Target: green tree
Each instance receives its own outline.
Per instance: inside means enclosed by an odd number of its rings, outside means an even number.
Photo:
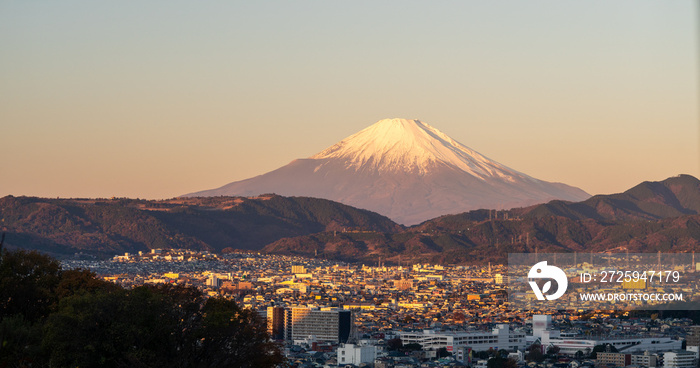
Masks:
[[[548,354],[546,355],[550,355],[554,356],[558,354],[560,350],[560,348],[556,346],[552,345],[548,347],[546,353]]]
[[[436,354],[437,358],[441,358],[450,356],[453,354],[449,352],[446,347],[440,347],[436,352]]]
[[[536,362],[538,363],[544,361],[545,356],[542,352],[542,348],[540,344],[534,344],[530,346],[528,353],[525,358],[529,362]]]
[[[478,351],[473,354],[474,357],[480,359],[488,359],[491,357],[488,351]]]
[[[41,347],[41,324],[28,321],[20,313],[3,318],[0,322],[0,367],[29,367],[40,361],[42,356]]]
[[[128,290],[120,289],[113,291],[100,290],[94,293],[76,294],[61,301],[58,311],[50,316],[47,322],[44,348],[50,352],[50,364],[58,366],[148,367],[158,366],[197,367],[233,366],[238,367],[273,367],[284,361],[278,346],[268,340],[266,327],[255,312],[248,309],[241,309],[231,300],[212,298],[205,301],[200,292],[195,289],[169,286],[151,287],[144,286]]]
[[[500,356],[496,356],[488,360],[487,364],[487,368],[517,368],[517,363],[516,361],[512,359],[506,358]]]
[[[123,289],[112,292],[101,291],[94,293],[77,294],[61,300],[58,311],[49,317],[45,327],[44,348],[49,354],[49,363],[53,366],[91,366],[116,367],[130,364],[136,367],[145,366],[153,352],[145,351],[144,345],[148,345],[148,327],[156,327],[159,332],[164,332],[167,321],[159,320],[161,308],[153,303],[144,302],[143,297],[135,294],[143,294],[142,290],[135,289],[131,293]],[[147,322],[147,314],[151,317],[155,326]],[[134,308],[136,304],[144,304],[141,310]]]
[[[98,278],[96,274],[90,270],[78,269],[72,270],[65,270],[61,272],[60,278],[55,290],[55,295],[58,300],[77,294],[89,293],[93,293],[101,290],[106,291],[114,291],[120,288],[118,285]]]
[[[282,363],[284,359],[277,345],[270,341],[266,328],[257,313],[249,309],[240,309],[233,301],[221,298],[209,298],[204,306],[202,323],[197,336],[201,343],[196,345],[198,353],[197,362],[201,365],[212,367],[273,367]]]
[[[387,346],[388,350],[393,351],[395,351],[401,349],[403,346],[402,340],[399,338],[394,338],[387,341]]]
[[[40,362],[42,358],[41,352],[42,326],[43,320],[50,312],[56,300],[54,292],[60,278],[60,266],[58,262],[49,257],[36,252],[18,251],[7,251],[0,249],[0,366],[26,366]]]
[[[145,286],[127,290],[97,278],[94,273],[86,270],[61,270],[57,261],[35,252],[2,252],[0,260],[0,367],[41,366],[70,367],[76,366],[125,367],[208,367],[221,366],[261,368],[278,366],[284,359],[277,345],[269,341],[265,325],[256,312],[238,307],[233,301],[215,298],[206,299],[198,289],[175,286]]]
[[[55,302],[56,298],[54,291],[60,279],[60,264],[52,258],[34,251],[29,252],[22,250],[10,252],[4,251],[0,260],[0,321],[6,316],[21,315],[30,322],[35,322],[49,314],[50,308]]]

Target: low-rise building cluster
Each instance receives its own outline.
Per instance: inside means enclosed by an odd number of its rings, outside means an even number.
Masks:
[[[281,343],[291,365],[299,367],[446,367],[457,366],[485,367],[489,359],[510,359],[516,367],[547,368],[610,367],[622,366],[688,368],[697,362],[700,343],[700,329],[688,318],[675,319],[620,313],[565,311],[544,315],[528,310],[518,310],[509,305],[504,288],[505,266],[446,266],[425,264],[390,266],[382,265],[353,265],[318,259],[249,253],[215,254],[185,250],[154,250],[148,253],[126,254],[107,261],[85,260],[64,261],[64,268],[90,268],[106,279],[128,288],[148,284],[167,283],[197,287],[207,295],[234,299],[243,307],[255,310],[266,320],[271,337]]]

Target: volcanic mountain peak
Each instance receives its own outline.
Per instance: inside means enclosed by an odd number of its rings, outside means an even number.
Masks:
[[[384,119],[347,138],[327,149],[311,157],[311,159],[339,159],[345,162],[348,169],[353,169],[357,171],[374,170],[381,172],[417,172],[421,174],[428,173],[440,164],[452,166],[483,180],[496,177],[510,181],[517,179],[531,179],[530,177],[491,160],[451,138],[437,129],[419,120],[397,119]]]
[[[526,206],[555,199],[579,201],[591,197],[582,190],[562,184],[545,182],[511,169],[488,158],[457,142],[438,130],[419,120],[387,119],[378,122],[307,159],[298,159],[273,171],[251,178],[227,184],[219,188],[189,194],[184,196],[252,196],[264,193],[275,193],[285,196],[302,196],[328,199],[380,213],[402,224],[415,224],[442,215],[482,208],[503,209]]]

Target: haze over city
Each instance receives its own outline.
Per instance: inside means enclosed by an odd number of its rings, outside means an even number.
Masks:
[[[215,187],[268,172],[299,158],[309,157],[383,118],[420,119],[494,160],[543,180],[566,183],[593,194],[621,192],[644,180],[659,180],[682,173],[700,176],[698,116],[698,8],[693,1],[497,2],[440,3],[404,2],[301,3],[277,2],[194,4],[190,3],[107,3],[78,2],[7,2],[0,4],[0,49],[0,121],[2,125],[0,164],[4,178],[0,194],[54,197],[112,197],[166,198]]]

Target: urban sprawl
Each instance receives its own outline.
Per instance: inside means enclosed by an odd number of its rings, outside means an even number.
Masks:
[[[581,310],[546,313],[517,309],[508,303],[504,287],[505,267],[500,265],[472,266],[445,266],[425,264],[386,266],[379,260],[375,265],[354,265],[319,259],[248,253],[216,254],[186,250],[153,250],[147,253],[127,254],[105,261],[76,258],[64,262],[64,268],[90,268],[103,278],[128,288],[149,284],[175,284],[200,288],[206,295],[232,298],[243,307],[258,311],[272,338],[280,342],[292,367],[373,367],[377,368],[442,367],[514,368],[640,367],[697,368],[700,348],[700,328],[687,318],[665,318],[661,315],[639,316],[625,312],[614,313],[588,310],[582,305]]]

